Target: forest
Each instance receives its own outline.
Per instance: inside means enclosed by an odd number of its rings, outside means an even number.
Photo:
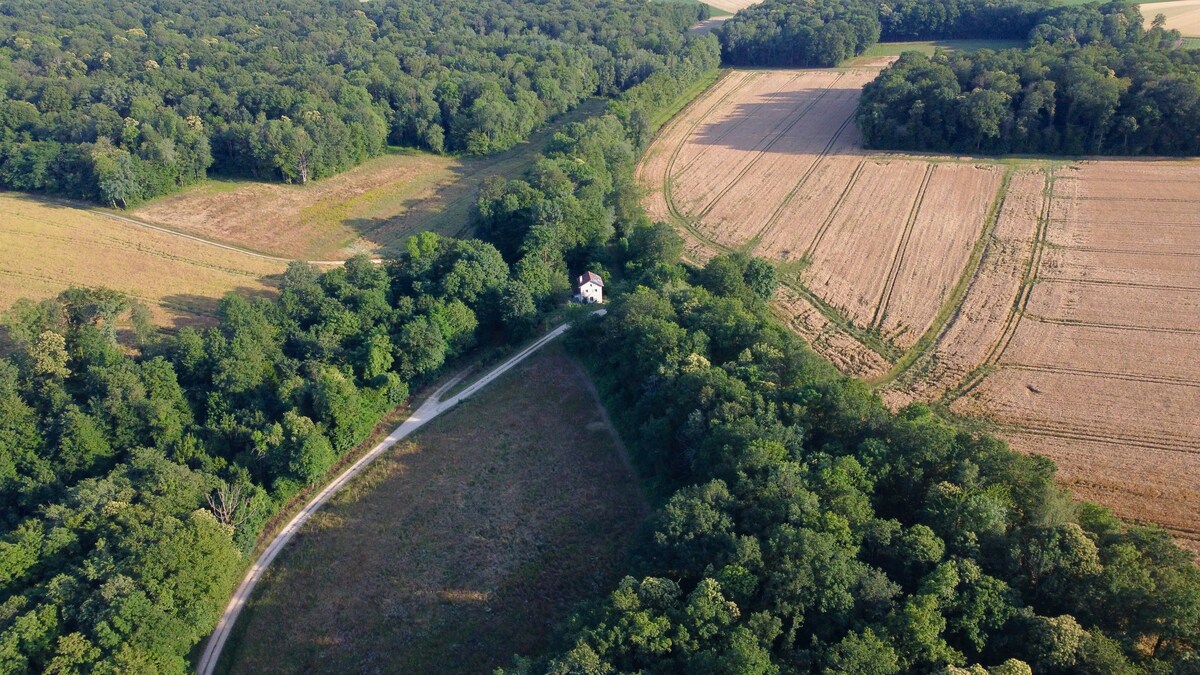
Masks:
[[[213,174],[302,183],[349,169],[393,144],[441,152],[483,154],[505,149],[524,139],[545,121],[594,95],[613,97],[673,64],[684,46],[683,30],[708,12],[701,4],[563,0],[446,0],[435,4],[421,0],[246,0],[238,3],[219,0],[104,0],[82,4],[65,0],[13,0],[0,7],[0,187],[63,195],[123,207],[169,192]]]
[[[1087,6],[1039,23],[1030,34],[1031,47],[1023,50],[983,51],[974,53],[906,54],[865,88],[856,117],[866,146],[872,148],[966,152],[1074,155],[1200,155],[1200,51],[1177,49],[1178,35],[1155,24],[1145,31],[1137,7],[1112,3],[1103,7]]]
[[[698,271],[677,265],[678,240],[611,302],[608,316],[568,336],[577,356],[587,362],[647,484],[661,501],[628,576],[606,597],[587,605],[564,627],[550,656],[515,661],[508,673],[925,673],[1013,675],[1021,673],[1190,673],[1200,666],[1200,569],[1161,529],[1126,524],[1098,505],[1076,503],[1054,483],[1054,464],[1040,457],[1016,454],[998,439],[953,423],[921,404],[891,414],[863,382],[842,377],[772,316],[767,305],[776,284],[770,265],[735,254],[716,257]]]
[[[621,94],[609,114],[568,126],[554,136],[525,182],[497,185],[479,198],[479,229],[495,241],[455,240],[426,232],[409,240],[402,254],[380,266],[361,256],[325,274],[302,262],[290,265],[273,300],[229,294],[218,306],[219,325],[167,334],[153,330],[144,307],[111,290],[75,288],[43,302],[21,301],[3,317],[0,374],[0,673],[185,673],[189,651],[210,632],[264,526],[305,487],[322,481],[331,467],[366,438],[384,415],[460,359],[523,341],[564,298],[575,263],[604,271],[604,263],[638,269],[663,246],[668,230],[650,225],[638,206],[633,174],[639,138],[654,130],[645,125],[719,64],[715,37],[685,38],[674,63]]]
[[[792,0],[766,0],[740,11],[718,30],[722,45],[723,60],[729,65],[741,66],[810,67],[831,67],[859,54],[880,40],[881,30],[879,6],[868,0],[816,0],[812,2],[796,2]]]

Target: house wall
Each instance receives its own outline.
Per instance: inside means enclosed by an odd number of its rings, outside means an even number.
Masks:
[[[580,295],[585,302],[593,302],[597,303],[602,302],[602,288],[592,283],[588,283],[580,287]]]

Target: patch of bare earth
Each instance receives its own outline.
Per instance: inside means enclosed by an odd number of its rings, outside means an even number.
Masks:
[[[231,654],[229,673],[300,672],[484,673],[509,662],[514,653],[534,654],[545,647],[551,630],[582,600],[603,592],[619,577],[631,541],[648,508],[579,366],[553,344],[452,412],[447,412],[378,462],[316,516],[270,571],[252,602]]]

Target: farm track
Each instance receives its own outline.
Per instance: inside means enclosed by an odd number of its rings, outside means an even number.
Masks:
[[[745,78],[742,83],[721,97],[700,117],[693,123],[688,133],[688,137],[706,121],[711,114],[731,97],[740,91],[753,80],[758,79],[757,75]],[[681,143],[676,148],[668,168],[668,177],[672,179],[684,174],[703,158],[703,153],[697,153],[696,157],[690,160],[677,170],[675,170],[675,164],[685,144]],[[743,124],[752,118],[744,114],[740,119],[732,124],[711,141],[711,145],[718,145],[726,138]],[[795,77],[787,83],[794,81]]]
[[[904,377],[908,371],[929,358],[935,353],[962,312],[963,301],[976,283],[981,272],[983,263],[1000,219],[1015,170],[1011,165],[1006,170],[984,220],[983,226],[962,273],[928,328],[912,348],[896,361],[892,369],[879,378],[870,382],[876,388],[883,387]]]
[[[810,259],[832,225],[844,204],[847,196],[856,184],[866,164],[865,158],[858,163],[847,184],[839,196],[830,213],[819,227],[803,256],[804,261]]]
[[[1015,335],[1030,300],[1039,269],[1042,253],[1045,247],[1050,222],[1048,217],[1053,204],[1054,181],[1053,169],[1046,169],[1045,185],[1038,225],[1019,292],[1006,319],[1004,328],[997,343],[993,345],[982,363],[968,374],[960,384],[945,395],[942,400],[948,404],[954,400],[970,393],[985,379],[987,373],[999,362]]]
[[[1128,446],[1146,449],[1200,456],[1200,450],[1196,447],[1194,439],[1185,437],[1173,437],[1161,436],[1151,439],[1138,435],[1123,434],[1115,431],[1109,430],[1101,434],[1085,428],[1065,424],[1023,423],[1017,424],[996,423],[996,429],[1004,433],[1016,435],[1022,434],[1055,438],[1066,440],[1083,440],[1117,446]]]
[[[1064,250],[1086,252],[1105,253],[1131,255],[1140,255],[1170,257],[1200,257],[1200,253],[1173,251],[1148,251],[1132,249],[1125,249],[1105,247],[1097,247],[1066,245],[1055,245],[1054,248]]]
[[[1049,324],[1126,331],[1186,335],[1200,335],[1200,329],[1180,328],[1170,328],[1154,326],[1138,325],[1114,324],[1065,319],[1035,315],[1029,315],[1030,319]]]
[[[909,215],[897,249],[893,257],[893,261],[871,321],[871,326],[881,329],[886,313],[905,255],[918,214],[922,207],[927,189],[935,168],[934,164],[928,164]]]
[[[1200,382],[1192,379],[1178,378],[1166,376],[1146,375],[1089,369],[1085,369],[1057,366],[1041,366],[1016,363],[1007,363],[1001,366],[1005,369],[1056,374],[1063,374],[1102,379],[1111,379],[1141,383],[1165,384],[1195,388],[1200,388]]]
[[[787,121],[786,126],[772,137],[732,179],[717,194],[696,216],[696,220],[701,220],[708,215],[718,202],[743,179],[756,164],[769,152],[771,148],[804,118],[828,93],[833,86],[844,77],[845,73],[839,73],[837,77],[825,87],[823,91],[811,101],[807,103],[797,116],[789,122],[786,118],[774,126],[768,134],[772,133]],[[794,81],[795,77],[788,82]]]
[[[1200,292],[1200,287],[1194,286],[1185,286],[1117,280],[1092,279],[1061,277],[1043,277],[1039,282],[1044,283],[1055,283],[1117,287],[1122,288],[1134,288],[1191,292]]]

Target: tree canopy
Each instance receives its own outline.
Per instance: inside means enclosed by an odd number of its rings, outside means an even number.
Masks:
[[[63,0],[13,0],[0,13],[0,187],[54,193],[123,206],[172,191],[212,173],[300,183],[337,173],[380,153],[389,144],[419,147],[438,152],[488,153],[513,146],[545,121],[593,95],[614,96],[672,64],[685,43],[684,29],[705,13],[704,5],[628,1],[427,0],[247,0],[243,2],[110,0],[80,4]]]

